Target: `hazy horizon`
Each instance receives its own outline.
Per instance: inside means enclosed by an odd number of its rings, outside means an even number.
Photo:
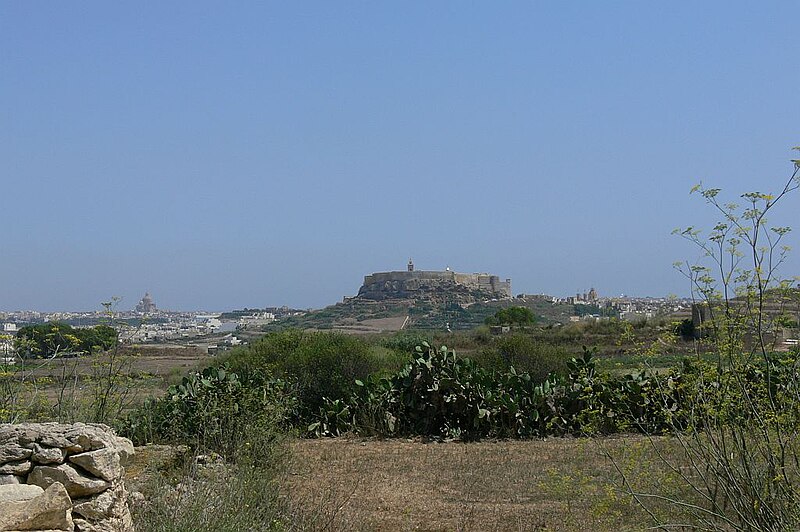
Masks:
[[[132,308],[147,290],[161,309],[222,310],[271,306],[324,307],[356,293],[366,273],[403,269],[410,256],[420,269],[490,272],[512,280],[513,292],[567,295],[595,287],[601,295],[689,295],[688,283],[671,267],[675,260],[697,260],[701,253],[670,232],[680,226],[711,227],[718,217],[689,189],[700,180],[733,199],[750,190],[769,192],[781,187],[791,172],[791,147],[800,144],[796,29],[798,4],[729,2],[644,4],[638,2],[471,5],[461,3],[337,4],[322,2],[245,5],[199,1],[161,4],[86,2],[79,4],[8,2],[0,4],[0,158],[3,162],[0,183],[0,310],[94,310],[113,296],[122,296],[121,308]],[[770,221],[797,227],[798,194],[792,194]],[[795,251],[781,272],[787,276],[800,275],[800,260]]]
[[[146,293],[150,294],[159,311],[172,312],[223,312],[248,308],[257,309],[287,307],[299,310],[314,309],[320,309],[341,302],[343,297],[356,296],[358,288],[353,293],[343,294],[337,299],[313,307],[295,305],[284,303],[269,302],[255,306],[243,305],[223,307],[171,308],[160,306],[157,296],[149,292],[143,292],[138,296],[128,297],[113,295],[103,301],[107,302],[113,298],[118,299],[113,307],[118,312],[124,312],[133,311],[136,305]],[[39,312],[44,313],[77,312],[85,313],[94,312],[105,312],[102,301],[92,308],[54,308],[50,307],[34,308],[0,308],[0,312]],[[598,298],[620,297],[645,298],[663,298],[672,296],[681,297],[690,297],[686,295],[681,295],[673,293],[663,294],[599,293]],[[566,293],[530,292],[514,290],[512,295],[516,296],[523,293],[527,295],[546,295],[561,298],[575,296],[577,292]],[[597,287],[591,286],[581,290],[581,294],[592,288]],[[464,273],[492,273],[490,272],[460,272]]]

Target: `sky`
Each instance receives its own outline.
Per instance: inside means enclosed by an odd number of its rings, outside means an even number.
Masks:
[[[0,2],[0,310],[93,310],[115,295],[130,309],[149,290],[160,309],[218,310],[272,306],[323,307],[356,293],[366,273],[403,269],[411,257],[418,269],[492,273],[512,279],[512,292],[568,295],[595,287],[600,295],[688,295],[688,284],[671,266],[677,260],[697,260],[699,252],[670,232],[678,226],[712,227],[717,217],[690,189],[700,181],[734,199],[747,190],[778,190],[792,171],[793,146],[800,144],[799,4],[795,2],[206,2]],[[800,192],[780,204],[770,222],[799,226]],[[800,275],[800,260],[795,253],[785,265],[784,275]]]

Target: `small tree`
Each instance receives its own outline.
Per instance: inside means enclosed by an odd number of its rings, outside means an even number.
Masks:
[[[696,186],[691,191],[699,193],[722,217],[707,237],[693,227],[674,231],[703,251],[701,263],[676,263],[676,268],[690,281],[698,312],[705,317],[700,341],[709,342],[717,356],[715,367],[706,368],[698,361],[697,370],[685,392],[685,418],[673,425],[674,439],[682,451],[680,460],[672,460],[662,456],[665,464],[682,479],[690,496],[678,497],[662,494],[639,493],[628,484],[631,494],[647,509],[651,500],[666,501],[682,509],[693,521],[692,528],[736,530],[796,530],[800,522],[800,493],[797,483],[800,479],[800,382],[797,377],[798,353],[781,356],[775,352],[775,314],[768,311],[768,303],[778,292],[789,289],[790,283],[778,277],[778,270],[790,249],[782,243],[791,228],[767,226],[767,216],[786,196],[800,187],[800,160],[793,160],[794,169],[779,193],[773,195],[756,192],[742,194],[743,205],[721,202],[719,189]],[[677,526],[658,522],[659,527]]]
[[[498,310],[493,316],[488,317],[485,321],[486,325],[518,325],[520,326],[531,325],[535,323],[535,316],[531,310],[525,307],[514,306]]]

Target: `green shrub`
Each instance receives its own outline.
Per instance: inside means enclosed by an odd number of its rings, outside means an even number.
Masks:
[[[266,335],[246,348],[232,352],[223,362],[247,381],[263,380],[273,376],[289,382],[299,403],[299,415],[302,420],[309,420],[324,404],[324,398],[347,398],[354,391],[356,379],[366,379],[368,375],[380,372],[385,361],[374,353],[370,345],[356,337],[334,332],[316,332],[312,333],[290,330]]]
[[[417,347],[413,360],[393,376],[386,378],[371,378],[365,382],[358,381],[359,391],[351,397],[349,406],[338,402],[329,402],[328,407],[320,410],[319,421],[310,427],[314,433],[331,435],[353,429],[386,435],[423,435],[448,438],[474,439],[487,436],[514,437],[544,435],[548,416],[542,414],[549,408],[546,401],[550,389],[555,383],[555,377],[537,385],[527,373],[517,373],[513,368],[507,372],[496,372],[480,367],[470,359],[456,356],[455,352],[444,347],[436,350],[425,344]]]
[[[235,348],[219,358],[217,365],[227,365],[245,380],[252,378],[260,378],[266,375],[285,373],[283,366],[285,358],[299,348],[304,339],[308,333],[293,329],[269,333],[247,346]]]
[[[118,333],[116,329],[107,325],[99,325],[88,328],[74,328],[64,322],[49,322],[40,324],[23,326],[18,332],[15,339],[15,347],[20,356],[33,358],[50,356],[56,353],[67,351],[78,351],[89,353],[108,350],[117,345],[118,339]]]
[[[381,345],[387,348],[404,353],[412,353],[416,346],[421,345],[425,342],[429,342],[430,338],[418,332],[413,332],[401,331],[381,341]]]
[[[512,307],[504,308],[497,311],[493,316],[488,317],[483,321],[487,325],[493,326],[502,325],[517,325],[522,326],[534,324],[536,320],[535,316],[531,310],[525,307],[514,306]]]
[[[782,359],[781,366],[768,369],[751,364],[724,371],[723,382],[735,383],[746,377],[754,397],[732,397],[712,367],[700,362],[690,363],[661,375],[646,371],[619,376],[597,372],[592,350],[585,349],[582,357],[568,359],[563,373],[552,372],[540,380],[510,365],[508,370],[495,370],[484,367],[445,348],[436,350],[425,344],[417,348],[413,360],[393,376],[357,381],[358,391],[351,396],[327,397],[318,410],[316,420],[309,428],[314,434],[333,436],[352,430],[381,435],[422,435],[447,438],[518,437],[601,434],[629,431],[657,434],[692,425],[698,407],[687,399],[699,390],[707,397],[703,408],[727,422],[744,422],[737,418],[745,401],[766,400],[767,375],[771,375],[769,386],[780,387],[784,381],[788,382],[795,366],[792,357]],[[786,422],[800,421],[796,400]],[[521,340],[510,337],[509,346],[525,345]],[[788,391],[784,398],[792,401]]]
[[[222,419],[229,418],[232,422],[225,425],[225,429],[233,431],[224,441],[227,449],[227,461],[211,452],[200,461],[198,454],[208,452],[208,447],[194,449],[194,453],[177,455],[170,463],[151,465],[145,477],[150,480],[137,488],[146,494],[146,499],[132,508],[136,531],[147,532],[281,530],[291,528],[293,519],[287,509],[281,493],[281,482],[286,452],[282,430],[271,416],[256,409],[241,415],[219,413]],[[193,403],[190,395],[169,396],[169,401]],[[218,379],[230,383],[236,380],[226,378]],[[209,417],[194,411],[193,416]],[[258,405],[244,403],[241,408]]]
[[[254,453],[267,442],[253,440],[253,434],[276,429],[295,416],[296,403],[286,383],[280,380],[258,381],[254,380],[243,382],[236,373],[224,368],[207,368],[201,372],[192,373],[183,379],[181,384],[171,386],[164,397],[149,401],[129,414],[120,431],[138,444],[150,442],[180,442],[199,449],[216,451],[228,459],[241,458],[241,445],[245,442],[250,442],[249,450]]]
[[[482,350],[475,358],[477,363],[489,369],[500,371],[508,371],[512,366],[519,372],[528,373],[535,382],[543,382],[549,374],[565,375],[567,371],[566,363],[571,357],[567,350],[562,347],[539,342],[526,335],[514,334],[515,335],[497,337],[492,347]]]
[[[689,341],[695,338],[695,327],[692,319],[685,319],[680,322],[674,325],[673,329],[675,334],[680,337],[684,340]]]

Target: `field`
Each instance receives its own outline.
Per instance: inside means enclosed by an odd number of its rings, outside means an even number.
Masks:
[[[213,359],[203,350],[198,348],[178,346],[127,346],[119,350],[118,358],[130,364],[131,372],[164,379],[176,374],[183,375],[188,371]],[[105,364],[110,360],[111,352],[109,353],[71,358],[58,358],[51,360],[32,360],[28,366],[35,369],[34,374],[38,377],[59,375],[64,367],[74,368],[79,376],[91,375],[92,367]]]
[[[340,324],[332,326],[330,330],[352,334],[376,334],[401,331],[408,320],[406,316],[396,316],[392,317],[371,319],[367,319],[360,321],[354,319],[344,320]],[[308,329],[312,331],[317,329]]]
[[[265,414],[264,424],[248,423],[272,407],[251,400],[269,396],[259,388],[233,387],[212,371],[201,386],[173,390],[167,404],[186,400],[187,409],[157,409],[149,402],[146,411],[166,417],[149,424],[131,425],[136,442],[199,445],[199,452],[218,448],[228,462],[209,477],[193,476],[198,470],[189,454],[162,468],[147,467],[152,453],[145,446],[128,474],[131,487],[144,492],[155,515],[139,514],[144,530],[162,530],[159,523],[171,520],[168,485],[202,477],[190,496],[197,508],[206,509],[212,492],[219,514],[202,527],[196,523],[211,514],[187,510],[174,530],[240,530],[232,522],[277,523],[286,530],[642,530],[656,524],[649,510],[664,522],[683,523],[686,519],[662,502],[643,510],[626,490],[626,484],[641,492],[696,502],[682,476],[689,467],[674,440],[625,433],[606,437],[493,440],[499,434],[511,434],[494,426],[474,435],[478,443],[440,442],[435,438],[459,434],[438,429],[407,438],[373,439],[362,435],[387,433],[366,431],[336,438],[298,439],[316,419],[339,424],[336,411],[327,410],[304,417],[300,410],[273,424]],[[58,418],[68,420],[96,412],[97,400],[107,388],[115,401],[104,413],[121,418],[140,400],[158,395],[192,369],[208,365],[214,359],[198,349],[148,345],[90,357],[35,361],[36,391],[46,392],[49,404],[61,404],[58,392],[78,400],[53,408]],[[494,350],[505,349],[515,363],[543,364],[572,355],[577,345],[598,345],[607,360],[604,370],[615,374],[645,361],[658,368],[675,363],[691,343],[681,341],[667,324],[653,324],[643,328],[603,322],[552,328],[525,328],[515,335],[493,336],[487,330],[433,334],[434,345],[446,344],[489,365]],[[278,374],[282,367],[292,368],[295,383],[345,383],[325,391],[326,396],[346,400],[357,375],[350,370],[391,371],[408,356],[420,333],[412,331],[394,335],[383,334],[351,336],[319,332],[301,339],[293,332],[271,335],[225,357],[227,376],[238,370],[235,364],[254,360]],[[151,427],[173,427],[184,418],[197,421],[198,431],[160,439]],[[310,406],[323,391],[298,385],[292,393]],[[594,403],[616,416],[628,402],[612,394],[613,403]],[[256,441],[277,442],[275,450],[253,459],[248,447],[264,452]],[[484,382],[477,371],[458,373],[462,383]],[[122,381],[103,380],[110,363],[120,369]],[[530,435],[582,433],[573,429],[556,432],[546,426]],[[639,346],[654,338],[654,351],[637,353]],[[552,395],[566,409],[574,399]],[[352,403],[355,413],[376,404]],[[591,378],[582,374],[570,378],[579,383]],[[680,465],[671,471],[662,456]],[[237,482],[228,482],[229,471],[236,471]],[[264,502],[264,493],[273,494],[275,502]],[[344,364],[352,360],[363,362],[363,366]],[[45,407],[38,416],[53,415]],[[589,416],[580,423],[595,422]],[[236,427],[248,427],[239,435]],[[353,429],[343,423],[343,432]]]
[[[426,443],[408,440],[367,440],[340,438],[335,439],[297,440],[291,443],[291,461],[287,482],[289,498],[311,519],[317,529],[350,530],[640,530],[652,524],[647,515],[621,489],[621,477],[608,455],[612,456],[623,471],[634,471],[640,488],[646,490],[668,481],[668,475],[658,470],[652,443],[641,435],[614,438],[586,439],[553,438],[545,440],[497,441],[478,443]],[[654,444],[662,448],[668,441],[656,440]]]
[[[211,361],[213,357],[207,354],[206,350],[201,348],[180,346],[149,346],[132,346],[121,349],[120,354],[124,357],[129,357],[134,372],[138,372],[167,381],[173,380],[177,377],[181,377],[191,370],[204,365]]]
[[[130,397],[125,401],[134,404],[139,403],[149,397],[160,396],[169,385],[177,382],[191,370],[208,364],[213,359],[203,349],[177,346],[125,346],[116,355],[112,352],[72,358],[62,358],[31,360],[25,367],[16,366],[14,371],[20,371],[18,377],[25,376],[26,380],[36,377],[36,390],[52,402],[62,393],[74,396],[75,399],[84,399],[91,393],[92,381],[98,378],[104,378],[110,368],[127,379],[125,387]]]

